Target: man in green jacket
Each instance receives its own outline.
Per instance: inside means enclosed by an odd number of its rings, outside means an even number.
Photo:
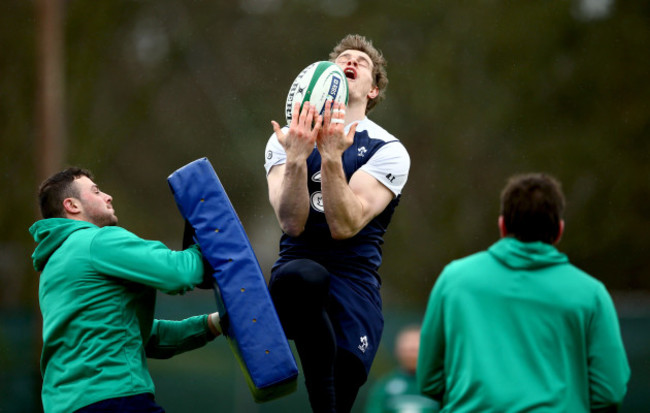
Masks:
[[[48,178],[39,188],[39,201],[43,219],[36,222],[29,230],[38,244],[32,256],[35,270],[41,271],[39,285],[39,302],[43,320],[43,346],[41,360],[43,408],[46,413],[112,411],[164,412],[154,400],[154,385],[148,370],[146,357],[165,358],[203,346],[220,334],[218,313],[193,317],[180,321],[153,320],[157,289],[169,294],[184,293],[202,282],[204,270],[202,257],[197,245],[182,251],[172,251],[160,242],[145,240],[118,226],[111,196],[101,191],[94,182],[90,171],[78,168],[69,168]]]
[[[615,412],[623,399],[630,373],[613,302],[603,284],[569,263],[568,257],[554,247],[562,235],[564,227],[562,218],[565,201],[558,182],[545,174],[528,174],[512,177],[501,194],[501,212],[498,223],[502,238],[487,250],[453,262],[446,266],[432,290],[423,323],[416,377],[422,393],[441,401],[443,412],[601,412]]]

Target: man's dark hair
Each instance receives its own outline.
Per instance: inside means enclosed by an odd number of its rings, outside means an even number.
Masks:
[[[77,167],[70,167],[53,175],[47,179],[40,185],[38,194],[40,211],[43,218],[65,218],[65,211],[63,205],[63,200],[67,198],[80,196],[76,187],[72,184],[76,178],[84,176],[93,179],[92,173],[85,169]]]
[[[565,199],[559,181],[548,175],[541,173],[526,174],[511,177],[501,194],[501,212],[507,232],[522,242],[541,241],[552,245],[558,238],[565,205]]]

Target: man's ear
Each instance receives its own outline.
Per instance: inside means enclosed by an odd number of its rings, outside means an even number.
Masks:
[[[378,86],[374,86],[368,93],[367,96],[368,100],[371,100],[375,98],[379,95],[379,90]]]
[[[71,215],[76,215],[82,212],[80,202],[75,198],[66,198],[63,202],[63,206],[66,213],[66,214]]]
[[[559,243],[563,234],[565,228],[565,224],[564,220],[560,220],[559,224],[558,233],[557,237],[553,245],[555,245]]]
[[[500,233],[500,236],[503,238],[507,236],[508,234],[508,232],[505,223],[504,218],[501,214],[498,218],[498,225]]]

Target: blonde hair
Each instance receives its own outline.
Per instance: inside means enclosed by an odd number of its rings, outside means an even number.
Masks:
[[[366,109],[366,113],[370,112],[377,104],[385,98],[385,90],[388,84],[388,80],[386,68],[387,63],[382,53],[372,45],[372,41],[361,35],[355,34],[350,34],[345,37],[337,44],[329,55],[330,61],[334,61],[340,54],[346,50],[357,50],[367,54],[370,58],[373,64],[373,85],[378,87],[379,92],[377,96],[373,99],[368,100]]]

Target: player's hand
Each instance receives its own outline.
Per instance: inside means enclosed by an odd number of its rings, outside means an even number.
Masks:
[[[299,103],[294,104],[292,119],[286,134],[284,134],[279,124],[274,121],[271,122],[278,140],[285,150],[288,160],[305,161],[313,151],[318,134],[321,128],[322,121],[322,117],[316,113],[316,108],[308,102],[305,102],[301,112]]]
[[[317,143],[318,149],[323,159],[340,159],[344,151],[352,145],[358,122],[352,124],[347,134],[344,132],[345,124],[345,114],[346,107],[343,103],[328,101],[326,104],[323,119],[323,124],[317,139]]]

